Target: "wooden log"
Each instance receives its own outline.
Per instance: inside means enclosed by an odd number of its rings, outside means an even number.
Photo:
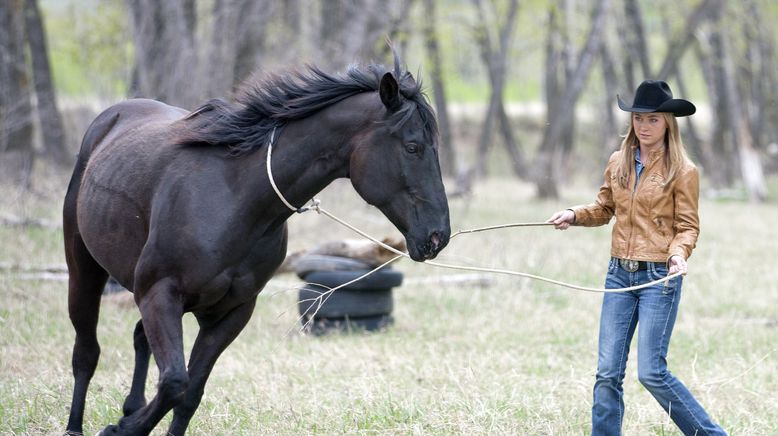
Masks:
[[[288,254],[285,260],[276,272],[276,274],[294,271],[294,263],[303,256],[311,254],[320,255],[337,256],[360,260],[372,265],[376,266],[386,262],[396,256],[395,253],[371,241],[362,239],[344,239],[346,240],[330,241],[308,250],[302,250]],[[405,239],[398,237],[385,237],[381,242],[400,251],[406,251]]]

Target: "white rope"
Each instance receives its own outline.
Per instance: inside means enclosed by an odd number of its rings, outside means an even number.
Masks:
[[[665,282],[683,274],[679,272],[669,275],[663,278],[640,285],[622,288],[609,289],[580,286],[528,273],[502,269],[475,267],[449,264],[425,260],[425,264],[441,268],[492,273],[522,277],[545,282],[576,290],[597,293],[608,293],[627,292],[641,289]],[[327,292],[328,295],[335,290],[364,278],[387,264],[396,261],[400,256],[410,258],[408,254],[386,244],[338,218],[320,206],[320,201],[314,198],[309,208],[296,208],[287,201],[280,191],[275,183],[271,168],[271,161],[272,149],[276,128],[273,128],[269,142],[266,163],[270,183],[278,197],[290,210],[300,213],[310,209],[315,210],[384,248],[398,255],[397,257],[362,276]],[[511,227],[540,226],[553,225],[550,223],[534,222],[536,223],[516,223],[466,230],[460,230],[451,236],[450,241],[462,234]]]
[[[683,274],[679,272],[669,275],[663,278],[639,285],[629,287],[608,289],[588,287],[576,285],[532,274],[521,272],[502,269],[477,267],[449,264],[431,261],[425,261],[424,264],[442,268],[470,271],[487,272],[506,275],[517,276],[545,282],[568,288],[587,292],[600,293],[607,293],[628,292],[645,288],[668,281]],[[410,258],[408,254],[400,251],[371,236],[340,219],[324,209],[318,204],[313,204],[311,208],[335,221],[384,248],[403,257]],[[475,230],[462,231],[455,233],[450,239],[465,233],[472,233],[482,229],[473,229]],[[491,226],[490,228],[498,228],[504,226]],[[517,226],[515,224],[507,226]]]
[[[276,128],[275,126],[271,133],[268,145],[268,150],[266,159],[266,163],[267,171],[271,185],[277,195],[284,204],[291,210],[295,212],[300,212],[300,210],[289,203],[279,190],[274,180],[271,167],[271,160],[272,150]]]

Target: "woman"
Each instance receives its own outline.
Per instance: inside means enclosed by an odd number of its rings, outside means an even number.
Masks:
[[[699,231],[698,209],[699,177],[697,169],[687,156],[682,143],[676,118],[693,114],[697,110],[691,102],[674,98],[666,82],[648,80],[639,85],[632,105],[628,105],[617,95],[619,107],[632,115],[629,128],[619,150],[610,157],[595,203],[555,212],[548,221],[563,231],[571,225],[596,226],[607,224],[614,215],[616,219],[612,233],[611,256],[605,286],[611,289],[643,284],[678,272],[687,273],[687,260],[696,244]],[[624,411],[622,384],[631,340],[638,324],[638,378],[686,435],[711,435],[726,434],[707,414],[688,389],[667,370],[666,356],[681,294],[682,276],[667,282],[631,292],[606,293],[603,300],[600,323],[598,363],[592,410],[592,435],[620,434]]]

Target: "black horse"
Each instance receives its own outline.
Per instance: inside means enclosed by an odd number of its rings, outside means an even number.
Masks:
[[[292,212],[272,189],[266,165],[267,145],[273,131],[272,175],[282,195],[297,208],[337,178],[347,177],[364,200],[380,209],[405,237],[410,255],[416,262],[433,258],[448,242],[450,231],[448,207],[439,167],[436,118],[418,84],[396,59],[393,73],[380,66],[352,67],[344,74],[330,75],[314,67],[282,75],[272,75],[244,89],[234,104],[215,99],[192,112],[147,99],[130,100],[112,106],[98,116],[86,132],[64,203],[65,254],[69,270],[69,314],[76,333],[72,362],[75,381],[67,434],[80,434],[88,385],[101,354],[96,332],[102,290],[109,274],[133,292],[141,317],[134,331],[135,371],[120,421],[103,429],[102,434],[148,434],[168,411],[175,410],[169,434],[182,435],[200,402],[207,379],[218,357],[243,329],[252,315],[257,295],[286,256],[288,219]],[[200,329],[186,365],[182,341],[182,314],[192,311]],[[159,367],[158,391],[147,404],[144,389],[151,354]]]

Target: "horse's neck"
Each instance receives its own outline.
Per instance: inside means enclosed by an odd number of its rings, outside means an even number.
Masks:
[[[272,153],[272,175],[282,195],[295,207],[301,206],[337,178],[347,177],[349,173],[349,163],[355,142],[356,135],[364,135],[366,127],[375,123],[384,108],[375,93],[363,93],[351,97],[333,105],[308,118],[290,123],[277,136],[277,140]]]
[[[349,161],[351,151],[347,140],[336,140],[325,132],[319,132],[315,134],[306,133],[289,127],[274,145],[272,152],[271,167],[272,174],[268,172],[268,177],[272,177],[281,195],[295,207],[301,206],[337,178],[347,177]]]

